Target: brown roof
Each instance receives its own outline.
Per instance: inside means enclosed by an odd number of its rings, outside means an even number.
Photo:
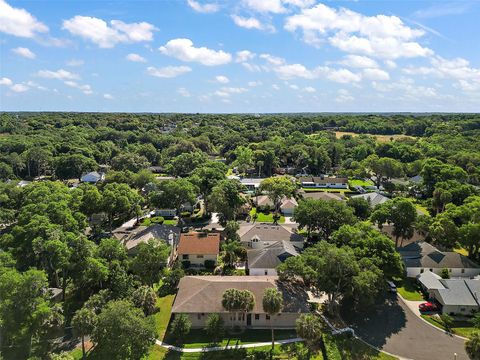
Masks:
[[[179,255],[187,254],[192,255],[215,255],[219,253],[220,237],[219,233],[208,233],[191,232],[193,233],[181,234],[180,236],[179,243],[177,251]]]
[[[255,303],[252,313],[264,313],[262,302],[264,292],[267,288],[276,287],[283,293],[284,305],[282,312],[299,313],[308,312],[307,300],[308,298],[304,290],[290,283],[283,283],[279,281],[277,276],[185,276],[179,281],[178,290],[172,309],[172,313],[222,313],[227,312],[222,305],[222,300],[223,294],[227,289],[234,288],[240,290],[248,290],[252,292],[255,298]]]

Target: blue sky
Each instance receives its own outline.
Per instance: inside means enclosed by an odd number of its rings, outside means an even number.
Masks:
[[[118,1],[41,0],[25,1],[0,0],[0,110],[171,112],[346,112],[354,111],[480,112],[480,1],[348,1],[282,0],[206,0]]]

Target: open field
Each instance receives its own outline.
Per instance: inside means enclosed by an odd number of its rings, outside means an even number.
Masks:
[[[366,135],[370,136],[375,137],[377,141],[382,143],[389,142],[392,140],[390,139],[397,140],[407,138],[414,139],[414,137],[412,136],[400,134],[388,135],[365,134],[350,132],[336,131],[335,134],[336,138],[340,138],[344,135],[350,135],[354,137],[361,135]]]

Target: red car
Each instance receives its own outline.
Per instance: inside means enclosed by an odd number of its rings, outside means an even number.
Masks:
[[[429,302],[424,302],[426,303],[421,303],[419,306],[419,310],[422,312],[429,312],[438,311],[438,307],[436,304]]]

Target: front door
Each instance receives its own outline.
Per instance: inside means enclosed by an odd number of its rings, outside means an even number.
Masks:
[[[247,314],[247,326],[251,326],[252,318],[251,314],[249,314],[251,313]]]

